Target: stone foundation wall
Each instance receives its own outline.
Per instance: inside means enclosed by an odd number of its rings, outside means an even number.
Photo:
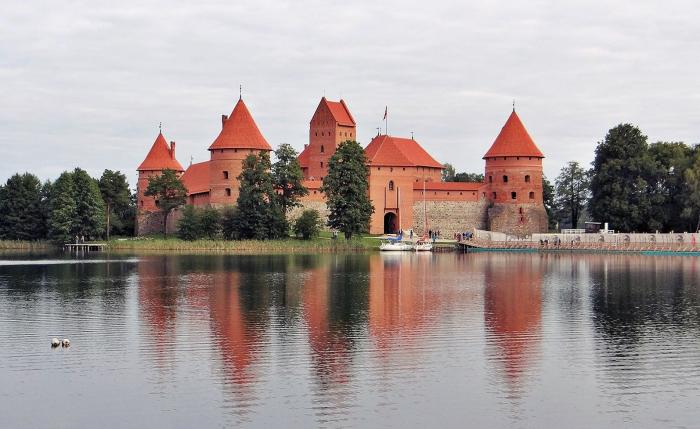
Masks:
[[[327,226],[329,211],[325,202],[326,201],[302,200],[301,203],[302,205],[295,207],[289,211],[287,217],[291,225],[293,225],[294,221],[300,216],[303,211],[307,209],[311,209],[315,210],[319,212],[322,223],[322,230],[330,230]]]
[[[425,206],[427,212],[428,222],[428,229],[435,231],[440,231],[442,238],[451,238],[455,233],[460,232],[470,231],[474,229],[485,229],[487,225],[487,219],[488,201],[484,199],[475,202],[461,201],[426,201]],[[421,236],[424,232],[424,210],[423,201],[413,203],[413,231]]]
[[[162,234],[163,230],[163,214],[159,211],[139,211],[137,215],[136,235],[141,236],[155,234]],[[172,234],[177,232],[177,223],[181,216],[181,210],[177,209],[171,212],[168,218],[167,233]]]
[[[521,237],[528,236],[537,233],[543,233],[548,231],[548,218],[544,206],[540,204],[495,204],[488,209],[488,230],[502,232],[511,235]]]

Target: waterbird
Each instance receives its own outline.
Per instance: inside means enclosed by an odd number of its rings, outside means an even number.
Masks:
[[[58,346],[62,344],[62,342],[57,338],[52,338],[51,343],[52,348],[58,347]]]
[[[66,338],[67,339],[63,339],[62,343],[63,347],[69,347],[70,345],[70,340]]]

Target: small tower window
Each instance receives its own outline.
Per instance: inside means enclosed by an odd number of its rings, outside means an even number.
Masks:
[[[226,194],[226,196],[230,197],[231,195],[231,190],[230,188],[226,188],[225,190]]]
[[[507,175],[503,175],[503,183],[508,183],[508,177]]]
[[[497,198],[497,196],[496,192],[492,192],[492,199],[496,200],[495,199]]]
[[[389,191],[393,191],[394,189],[394,183],[393,181],[389,181],[388,186]]]
[[[534,200],[535,196],[535,193],[533,192],[529,192],[529,198],[530,200]]]
[[[223,171],[223,175],[224,179],[229,179],[229,172],[227,171]]]
[[[320,167],[323,168],[323,163],[321,160],[320,165]]]
[[[511,192],[511,199],[515,200],[517,197],[517,193],[515,192]]]
[[[526,183],[530,183],[530,175],[525,175],[525,181]]]
[[[490,176],[489,176],[488,180],[489,178],[489,183],[492,183],[493,182],[493,178],[494,177]]]
[[[320,150],[321,153],[324,153],[325,151],[324,145],[321,145]]]

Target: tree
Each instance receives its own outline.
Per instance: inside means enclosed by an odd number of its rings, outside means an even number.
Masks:
[[[544,174],[542,176],[543,198],[543,204],[545,208],[548,219],[548,230],[557,230],[558,224],[554,215],[554,188]]]
[[[42,209],[42,184],[35,175],[28,173],[16,174],[9,178],[4,186],[0,187],[0,238],[16,240],[34,240],[44,238],[46,231],[45,219]]]
[[[454,182],[470,182],[481,183],[484,181],[484,177],[483,173],[471,173],[461,172],[456,174],[454,178]]]
[[[282,144],[275,152],[276,161],[272,166],[272,176],[274,188],[278,190],[278,197],[281,205],[282,211],[286,214],[288,210],[299,205],[299,199],[308,194],[308,190],[303,184],[303,173],[297,157],[297,152],[288,144]]]
[[[592,170],[590,210],[593,217],[602,222],[610,222],[614,229],[626,232],[649,230],[648,221],[652,208],[652,202],[649,181],[654,169],[654,163],[648,152],[647,138],[638,128],[628,124],[621,124],[608,131],[604,141],[598,144]]]
[[[445,163],[444,162],[443,167],[441,174],[441,178],[443,182],[453,182],[455,178],[455,168],[449,163]]]
[[[52,240],[63,243],[70,242],[77,233],[74,228],[77,210],[74,195],[74,186],[72,174],[68,172],[63,172],[53,184],[51,194],[49,206],[50,211],[48,224],[49,236]]]
[[[328,226],[343,232],[346,239],[350,239],[353,235],[367,230],[371,216],[374,210],[368,195],[368,171],[366,155],[362,147],[355,141],[347,141],[340,144],[328,163],[328,174],[323,180],[321,191],[325,193],[329,212]]]
[[[121,213],[125,211],[130,204],[131,198],[126,176],[118,171],[113,171],[105,169],[99,181],[99,187],[105,206],[106,230],[106,237],[108,241],[110,237],[111,227],[110,217],[114,214]]]
[[[653,206],[648,223],[651,230],[680,231],[695,228],[694,215],[689,218],[684,216],[684,210],[690,192],[688,184],[684,176],[686,171],[693,165],[695,150],[682,142],[657,142],[649,146],[649,153],[655,164],[654,175],[650,181],[651,195]]]
[[[186,205],[182,212],[182,216],[178,222],[178,229],[177,234],[180,239],[191,241],[200,238],[201,234],[201,220],[197,209],[192,205]]]
[[[577,228],[582,213],[586,206],[589,195],[589,184],[588,173],[575,161],[569,161],[561,170],[560,174],[555,180],[555,203],[560,220],[564,218],[570,221],[571,228]]]
[[[317,237],[320,231],[321,225],[321,221],[319,213],[317,210],[309,209],[305,209],[302,213],[296,220],[293,227],[293,230],[296,236],[300,237],[306,240]]]
[[[237,207],[233,206],[229,206],[224,208],[221,216],[222,232],[224,239],[231,240],[239,238],[237,233],[238,211]]]
[[[72,177],[74,185],[74,198],[76,205],[76,215],[74,228],[76,233],[82,237],[98,237],[103,234],[105,226],[105,205],[100,192],[99,186],[97,181],[88,175],[87,171],[77,168],[72,172]]]
[[[185,204],[187,196],[187,190],[175,171],[170,169],[164,169],[160,175],[150,177],[148,185],[144,195],[151,196],[156,198],[156,204],[163,214],[163,233],[167,236],[167,221],[171,212],[177,208]]]
[[[222,227],[221,223],[222,217],[220,211],[211,206],[207,206],[199,211],[199,216],[200,236],[209,239],[217,239],[220,235],[222,231]]]
[[[257,155],[251,154],[244,159],[242,172],[238,177],[240,188],[236,209],[226,221],[230,223],[224,227],[233,238],[240,239],[267,239],[282,238],[288,235],[288,225],[277,194],[273,186],[269,154],[264,151]]]
[[[693,159],[693,163],[684,173],[684,177],[687,187],[687,195],[684,202],[684,206],[682,210],[681,216],[685,219],[694,221],[694,231],[700,231],[700,153],[696,153]]]

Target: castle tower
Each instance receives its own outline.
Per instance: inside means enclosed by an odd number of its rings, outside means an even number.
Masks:
[[[548,223],[543,203],[542,168],[542,160],[544,156],[531,138],[514,109],[494,142],[483,158],[485,162],[485,187],[486,197],[492,205],[488,212],[489,230],[504,232],[517,235],[528,235],[535,232],[546,232]]]
[[[222,131],[208,149],[211,156],[209,166],[210,204],[214,206],[232,205],[236,203],[240,186],[237,178],[242,170],[242,162],[248,155],[271,151],[271,147],[261,133],[247,107],[241,97],[235,106],[230,116],[222,115]]]
[[[146,190],[148,186],[149,178],[161,174],[163,170],[168,169],[175,170],[179,175],[185,171],[175,156],[175,142],[171,142],[169,146],[161,131],[156,139],[144,160],[137,169],[138,173],[137,190],[137,211],[136,234],[139,235],[162,232],[162,217],[157,206],[157,202],[154,197],[149,197],[145,195]]]
[[[306,179],[314,179],[321,180],[327,173],[328,160],[334,154],[337,147],[341,142],[356,139],[356,124],[346,104],[342,98],[339,102],[329,101],[323,96],[310,122],[309,143],[299,156],[299,161]]]

